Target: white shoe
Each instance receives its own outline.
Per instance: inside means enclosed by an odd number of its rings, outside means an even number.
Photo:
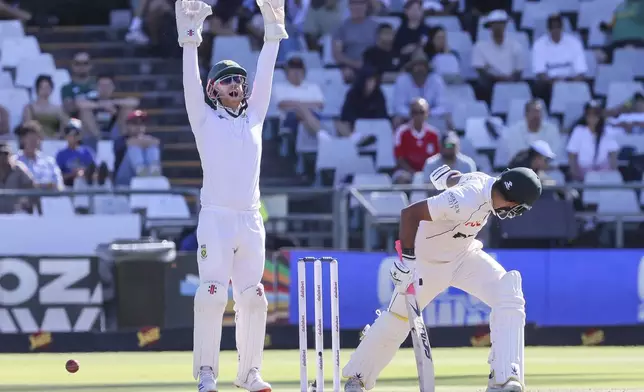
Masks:
[[[131,30],[126,34],[125,38],[126,42],[135,44],[140,45],[146,45],[149,43],[149,39],[145,33],[139,29],[135,29],[137,30]]]
[[[524,392],[524,387],[522,383],[518,379],[514,377],[510,377],[505,383],[501,384],[495,384],[493,375],[491,374],[489,379],[488,386],[485,392]]]
[[[205,367],[200,370],[199,377],[198,392],[217,392],[217,382],[214,378],[213,370],[209,367]]]
[[[238,379],[233,383],[236,387],[245,389],[251,392],[272,392],[271,385],[262,379],[259,370],[256,368],[251,368],[245,380]]]
[[[363,382],[359,378],[354,376],[355,377],[351,377],[346,381],[344,389],[345,392],[363,392],[365,391]]]

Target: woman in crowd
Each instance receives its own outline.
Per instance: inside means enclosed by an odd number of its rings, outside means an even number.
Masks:
[[[36,80],[35,87],[36,97],[35,101],[26,105],[23,110],[23,122],[34,120],[39,122],[42,127],[45,138],[54,138],[58,139],[62,137],[64,127],[67,123],[68,119],[61,106],[50,103],[50,97],[53,91],[54,86],[52,78],[47,75],[40,75]]]
[[[434,71],[442,76],[446,83],[458,83],[462,82],[462,78],[460,74],[460,59],[458,53],[449,47],[447,39],[447,34],[444,28],[439,26],[431,28],[429,32],[429,39],[425,45],[424,50],[432,64]]]

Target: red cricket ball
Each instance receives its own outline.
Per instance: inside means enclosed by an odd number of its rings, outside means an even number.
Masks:
[[[71,359],[67,361],[65,366],[67,371],[70,373],[75,373],[79,370],[79,366],[78,362],[72,359]]]

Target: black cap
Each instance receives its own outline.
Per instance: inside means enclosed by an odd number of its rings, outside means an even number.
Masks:
[[[82,124],[80,120],[75,118],[71,118],[65,126],[64,129],[64,133],[65,135],[69,135],[71,133],[75,133],[80,134],[82,131]]]
[[[10,145],[8,143],[1,141],[0,142],[0,153],[6,154],[10,154],[12,153]]]
[[[297,55],[293,55],[287,60],[286,64],[286,68],[299,69],[305,69],[305,64],[302,58]]]
[[[540,196],[542,192],[542,187],[541,182],[537,174],[532,169],[522,167],[505,170],[497,180],[498,188],[505,200],[517,203],[521,205],[532,206]]]

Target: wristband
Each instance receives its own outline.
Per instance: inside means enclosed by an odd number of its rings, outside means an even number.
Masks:
[[[407,258],[414,259],[415,257],[415,249],[413,248],[404,248],[402,251],[402,255]]]

